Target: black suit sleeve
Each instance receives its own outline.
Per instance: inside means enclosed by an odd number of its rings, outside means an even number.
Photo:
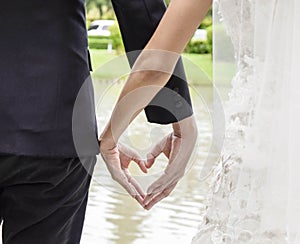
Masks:
[[[163,0],[112,0],[112,2],[119,24],[125,48],[131,68],[137,57],[139,52],[132,52],[137,50],[141,51],[145,46],[155,31],[166,9],[166,7]],[[146,116],[149,122],[161,124],[167,124],[179,121],[192,115],[193,113],[189,90],[183,65],[182,60],[180,59],[171,78],[166,85],[155,97],[145,109]]]

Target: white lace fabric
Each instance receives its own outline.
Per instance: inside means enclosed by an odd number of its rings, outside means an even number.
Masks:
[[[229,63],[236,66],[236,72],[231,82],[232,87],[228,95],[228,100],[223,103],[226,119],[223,149],[220,159],[213,172],[211,190],[208,200],[206,213],[200,226],[199,232],[195,237],[192,243],[224,243],[228,244],[235,243],[271,244],[300,243],[299,225],[300,221],[300,165],[298,153],[298,142],[300,134],[300,66],[300,37],[299,18],[300,4],[298,0],[215,0],[214,6],[214,81],[217,88],[221,85],[219,78],[226,75],[226,69],[222,68]],[[227,54],[223,44],[226,37],[230,37],[234,58]]]

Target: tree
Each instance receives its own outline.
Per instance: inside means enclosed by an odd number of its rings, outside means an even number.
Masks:
[[[86,4],[87,8],[88,11],[93,8],[95,7],[99,10],[100,18],[102,18],[104,14],[112,10],[112,7],[111,0],[86,0]]]

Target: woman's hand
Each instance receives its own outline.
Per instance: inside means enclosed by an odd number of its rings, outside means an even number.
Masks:
[[[102,134],[102,138],[113,138],[117,141],[131,122],[153,99],[158,92],[166,85],[173,72],[180,54],[190,39],[211,6],[212,0],[192,0],[188,1],[172,0],[167,10],[155,32],[136,61],[127,81],[122,90],[110,119],[105,129]],[[162,199],[172,191],[179,180],[183,175],[188,161],[195,145],[197,132],[193,116],[179,122],[174,125],[174,133],[171,138],[167,141],[169,148],[169,163],[162,177],[161,177],[149,187],[147,196],[145,198],[141,189],[137,183],[130,175],[124,159],[121,155],[117,146],[100,147],[101,154],[113,178],[117,181],[134,197],[142,204],[144,199],[144,208],[149,209],[156,203]],[[138,163],[141,169],[143,164],[144,163]],[[138,159],[133,161],[139,162],[142,160]],[[178,17],[184,21],[178,21]]]
[[[100,142],[100,152],[103,159],[111,175],[113,180],[117,181],[125,190],[143,206],[143,203],[145,195],[141,187],[135,179],[131,175],[128,169],[130,162],[132,161],[136,162],[141,170],[145,173],[147,173],[147,169],[145,163],[145,161],[141,159],[140,155],[135,151],[119,143],[114,145],[110,142],[104,140]]]
[[[197,130],[195,121],[193,116],[190,117],[179,122],[180,123],[173,124],[173,132],[164,138],[156,144],[147,157],[147,163],[146,165],[149,169],[153,164],[156,158],[162,153],[169,159],[168,164],[162,176],[157,179],[147,190],[147,194],[144,200],[144,208],[148,210],[152,208],[153,206],[171,193],[179,181],[184,175],[187,164],[195,145],[197,136]]]

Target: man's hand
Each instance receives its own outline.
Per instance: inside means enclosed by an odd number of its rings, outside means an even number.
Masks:
[[[184,175],[187,164],[195,145],[197,136],[197,130],[194,118],[193,116],[173,125],[174,132],[162,139],[150,152],[147,157],[147,168],[150,168],[153,164],[156,158],[163,152],[169,160],[168,164],[162,176],[157,179],[147,190],[147,194],[144,200],[144,208],[148,210],[152,208],[153,206],[171,193],[179,181]]]
[[[145,195],[141,187],[135,179],[131,175],[128,169],[130,162],[132,161],[136,162],[141,170],[145,173],[147,173],[147,169],[145,165],[145,161],[141,159],[141,158],[137,152],[121,144],[120,143],[112,147],[107,145],[105,141],[100,141],[100,149],[101,155],[114,181],[116,181],[134,198],[143,206],[143,203]]]

